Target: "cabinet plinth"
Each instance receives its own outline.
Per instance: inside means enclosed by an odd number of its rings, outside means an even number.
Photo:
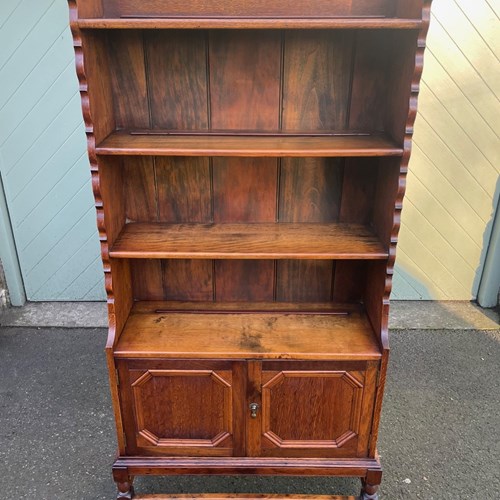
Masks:
[[[68,0],[88,145],[108,299],[109,331],[106,350],[120,453],[112,469],[120,498],[134,498],[133,476],[144,474],[225,474],[357,476],[362,480],[361,499],[376,499],[382,473],[376,446],[388,359],[388,307],[426,32],[430,14],[430,0],[315,0],[286,4],[272,0],[197,1]]]

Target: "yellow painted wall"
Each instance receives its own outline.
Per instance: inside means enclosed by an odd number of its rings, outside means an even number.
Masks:
[[[434,0],[419,101],[419,113],[415,127],[414,143],[404,208],[392,299],[419,299],[464,300],[475,298],[500,190],[500,101],[500,0]]]

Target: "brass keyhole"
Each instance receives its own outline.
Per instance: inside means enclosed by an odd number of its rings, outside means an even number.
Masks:
[[[259,408],[259,404],[255,403],[250,403],[249,408],[251,412],[251,418],[255,418],[257,417],[257,413]]]

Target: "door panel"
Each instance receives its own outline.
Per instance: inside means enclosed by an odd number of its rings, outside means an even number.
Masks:
[[[299,456],[322,457],[361,456],[366,455],[368,439],[366,427],[361,428],[362,418],[370,417],[375,389],[374,377],[367,375],[367,370],[374,368],[368,363],[329,363],[289,363],[284,364],[283,369],[275,369],[277,364],[262,362],[261,389],[260,456]]]
[[[239,392],[242,381],[241,377],[233,377],[233,362],[211,362],[186,361],[182,363],[165,361],[152,363],[123,361],[120,365],[120,374],[122,405],[129,453],[144,454],[231,456],[234,452],[234,429],[236,424],[235,397]]]

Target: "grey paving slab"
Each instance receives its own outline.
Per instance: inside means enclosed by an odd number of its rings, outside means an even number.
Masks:
[[[499,330],[499,316],[497,311],[490,309],[484,309],[471,302],[465,301],[392,301],[390,311],[390,328],[395,329],[412,329],[416,330],[431,329],[472,329]]]
[[[500,490],[498,467],[500,460],[500,379],[498,375],[500,355],[500,335],[498,331],[448,330],[400,331],[391,335],[391,361],[379,445],[385,472],[381,499],[478,500],[497,497]],[[115,448],[114,429],[108,392],[103,348],[106,335],[105,329],[4,328],[0,328],[0,462],[2,466],[0,497],[11,500],[37,499],[58,500],[114,500],[114,487],[109,474]],[[265,478],[214,477],[138,478],[135,485],[142,493],[167,492],[259,492],[356,494],[359,481],[351,479]]]
[[[48,327],[77,327],[86,328],[107,327],[107,307],[105,302],[30,302],[22,307],[12,307],[0,312],[0,325],[5,326]]]
[[[489,329],[494,330],[499,328],[499,318],[498,313],[492,310],[482,309],[471,302],[459,301],[436,302],[430,301],[395,301],[391,302],[390,323],[391,329]],[[27,304],[23,307],[11,308],[0,312],[0,325],[7,326],[48,327],[80,327],[84,328],[107,327],[107,311],[105,302],[40,302]]]

